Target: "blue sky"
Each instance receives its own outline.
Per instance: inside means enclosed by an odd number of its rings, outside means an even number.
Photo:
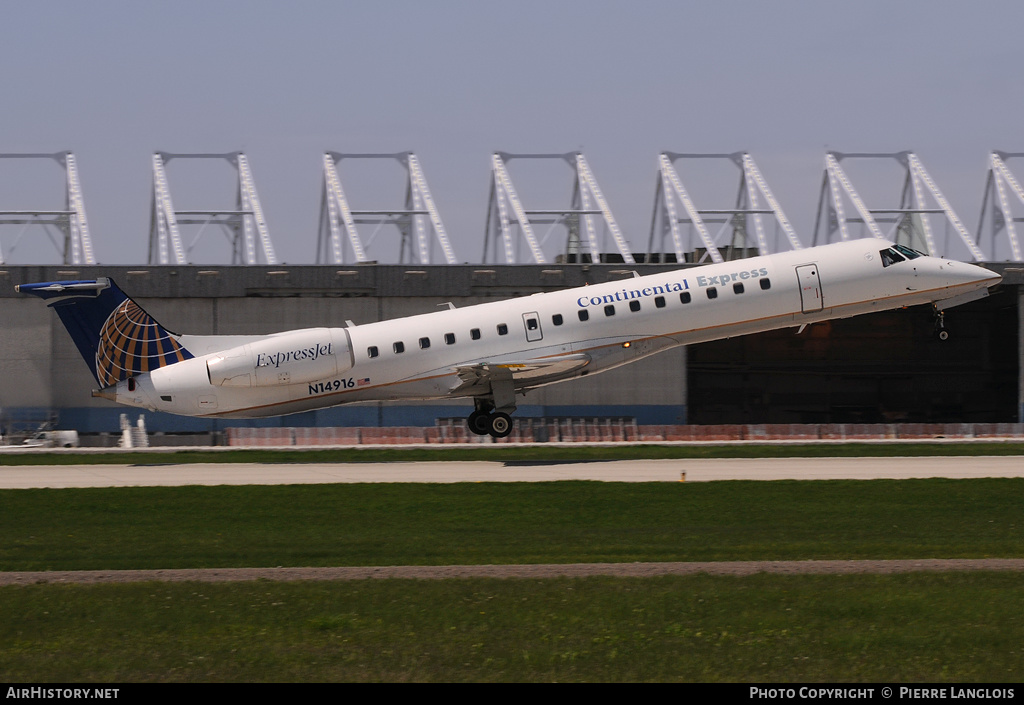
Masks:
[[[1024,93],[1015,31],[1024,25],[1024,4],[1011,2],[627,2],[558,0],[513,2],[269,2],[265,1],[65,2],[4,3],[5,40],[0,46],[1,152],[73,150],[77,154],[97,260],[107,264],[141,264],[147,260],[152,151],[248,153],[279,258],[292,263],[314,262],[320,201],[321,153],[417,151],[459,259],[476,263],[482,255],[491,151],[584,151],[628,239],[638,251],[647,246],[658,152],[751,152],[805,243],[810,241],[826,147],[843,151],[916,151],[972,232],[977,226],[989,150],[1024,150]],[[0,208],[61,207],[61,174],[53,165],[3,162],[0,166]],[[225,207],[234,199],[229,166],[170,164],[168,172],[177,208]],[[346,188],[360,207],[398,206],[402,198],[401,170],[382,167],[371,173],[342,173]],[[534,180],[512,174],[530,206],[567,206],[572,173],[554,164]],[[41,234],[26,236],[10,251],[19,228],[3,226],[0,241],[9,264],[57,262],[57,255]],[[850,174],[866,198],[896,204],[898,172],[883,169]],[[195,249],[196,262],[225,263],[229,255],[220,235],[210,230]],[[698,200],[732,199],[732,181],[723,189],[682,173]],[[379,260],[395,258],[384,231],[375,243]]]

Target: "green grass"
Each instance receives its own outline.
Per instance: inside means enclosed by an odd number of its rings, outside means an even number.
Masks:
[[[1015,574],[971,573],[837,576],[664,577],[647,579],[469,580],[207,584],[43,585],[0,589],[0,672],[10,682],[267,681],[603,681],[856,682],[911,683],[1019,682],[1024,673],[1024,597]]]
[[[215,567],[737,560],[778,559],[1024,557],[1020,496],[1024,495],[1024,478],[962,480],[803,481],[684,483],[611,483],[579,481],[540,483],[372,484],[6,490],[0,493],[0,570],[45,570]]]
[[[467,461],[604,460],[713,458],[962,456],[1001,456],[1024,455],[1024,443],[1000,441],[940,442],[892,442],[699,445],[555,445],[474,444],[411,448],[272,449],[175,450],[134,452],[118,451],[102,452],[0,453],[0,465],[128,464],[205,463],[227,462],[234,463],[323,463],[443,461],[463,460]]]
[[[673,576],[653,578],[381,580],[314,582],[51,584],[0,587],[0,673],[8,682],[299,681],[521,681],[1018,682],[1024,675],[1024,598],[1018,573],[971,573],[887,575],[756,575],[747,577]],[[1020,504],[1024,479],[664,483],[555,482],[551,483],[377,484],[0,490],[0,570],[13,570],[770,559],[1023,557]]]

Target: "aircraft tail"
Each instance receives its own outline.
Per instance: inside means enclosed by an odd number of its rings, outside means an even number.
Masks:
[[[55,310],[102,388],[135,375],[195,357],[177,341],[179,337],[167,331],[107,277],[86,281],[67,281],[24,284],[15,287],[18,292],[35,295],[47,301],[49,306]]]

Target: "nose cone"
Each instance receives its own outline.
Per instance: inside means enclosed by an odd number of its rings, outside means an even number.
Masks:
[[[988,288],[997,285],[1001,280],[1001,275],[983,267],[976,265],[953,261],[944,261],[942,268],[951,281],[950,286],[974,285],[976,289]]]

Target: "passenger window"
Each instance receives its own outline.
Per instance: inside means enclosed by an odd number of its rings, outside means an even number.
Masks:
[[[379,351],[377,346],[369,346],[367,350],[367,354],[369,358],[375,358],[379,356]]]
[[[770,279],[766,278],[761,278],[759,282],[761,290],[768,290],[771,288],[771,284]]]
[[[476,328],[470,330],[471,340],[481,340],[481,334],[480,329]]]
[[[739,282],[735,282],[733,285],[733,290],[735,294],[740,294],[744,293],[744,287],[743,283]]]
[[[681,292],[679,297],[682,304],[687,304],[691,302],[691,296],[690,292]]]
[[[552,321],[553,325],[557,326],[561,326],[563,323],[563,318],[562,314],[554,314],[552,317]]]
[[[715,287],[708,287],[706,291],[708,299],[716,299],[718,295],[717,288]]]
[[[456,337],[454,333],[446,333],[444,336],[445,343],[448,345],[453,345],[456,341]]]
[[[427,337],[423,337],[419,339],[419,347],[422,349],[426,349],[430,347],[430,339]]]
[[[393,349],[396,354],[400,354],[404,352],[405,347],[403,342],[400,341],[393,344]]]
[[[589,313],[586,309],[581,309],[578,313],[578,317],[581,322],[586,322],[589,318]]]
[[[497,325],[497,331],[499,335],[503,336],[508,333],[508,328],[506,324],[502,323]]]
[[[629,307],[632,312],[639,312],[641,309],[641,303],[637,300],[631,300],[629,303]]]
[[[664,308],[666,305],[666,301],[663,296],[655,297],[655,304],[656,308]]]
[[[604,312],[606,316],[615,316],[615,309],[614,305],[606,305],[604,308]]]

